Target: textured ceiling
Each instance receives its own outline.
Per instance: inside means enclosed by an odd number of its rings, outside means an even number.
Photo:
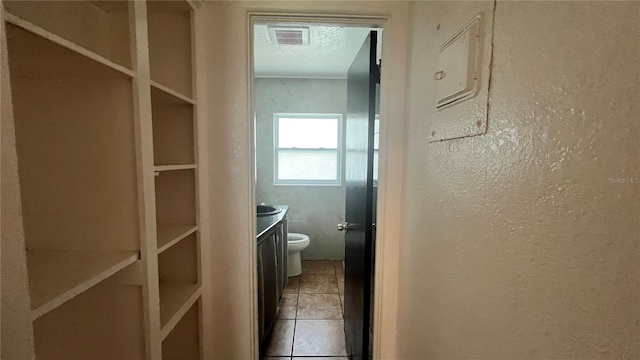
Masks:
[[[272,44],[266,24],[255,25],[254,47],[255,53],[255,76],[260,77],[313,77],[345,78],[348,69],[366,37],[371,29],[366,28],[344,27],[333,25],[303,25],[310,27],[310,45],[284,45]]]

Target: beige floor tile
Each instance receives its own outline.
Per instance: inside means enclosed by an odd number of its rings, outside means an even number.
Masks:
[[[299,289],[300,277],[298,276],[296,277],[289,277],[288,280],[287,284],[284,289],[284,293],[287,294],[297,294]]]
[[[344,266],[342,261],[333,261],[334,266],[336,274],[344,274]]]
[[[335,269],[333,261],[302,261],[302,275],[328,275],[335,274]]]
[[[272,332],[271,337],[265,351],[265,356],[291,356],[292,347],[294,334],[295,320],[276,320]]]
[[[344,295],[344,275],[337,275],[337,280],[339,293],[342,295]]]
[[[297,320],[327,320],[332,319],[339,320],[343,319],[340,299],[338,294],[300,294],[298,305]]]
[[[338,288],[336,279],[335,275],[302,275],[300,286],[300,293],[338,293]]]
[[[342,320],[296,320],[296,334],[294,342],[293,353],[294,356],[347,356],[346,350],[344,330],[344,324]]]
[[[277,319],[283,320],[287,319],[291,319],[292,320],[296,318],[297,308],[296,306],[281,306],[278,315]]]
[[[288,294],[284,293],[282,297],[280,304],[281,307],[290,306],[297,306],[298,296],[298,294]]]

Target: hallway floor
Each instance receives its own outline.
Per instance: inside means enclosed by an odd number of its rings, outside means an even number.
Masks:
[[[266,348],[264,359],[303,359],[311,357],[315,359],[347,359],[345,343],[343,321],[344,269],[341,261],[302,261],[303,269],[301,276],[289,278],[279,315],[272,331],[271,339]]]

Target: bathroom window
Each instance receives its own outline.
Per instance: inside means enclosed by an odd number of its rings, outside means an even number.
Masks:
[[[342,115],[338,114],[274,114],[274,142],[275,146],[274,163],[274,177],[276,185],[341,185]]]

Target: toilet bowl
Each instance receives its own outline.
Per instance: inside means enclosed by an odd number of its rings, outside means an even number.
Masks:
[[[296,233],[288,233],[287,240],[287,248],[288,254],[287,267],[287,271],[288,277],[299,276],[302,272],[300,253],[303,250],[308,247],[310,243],[310,239],[308,235]]]

